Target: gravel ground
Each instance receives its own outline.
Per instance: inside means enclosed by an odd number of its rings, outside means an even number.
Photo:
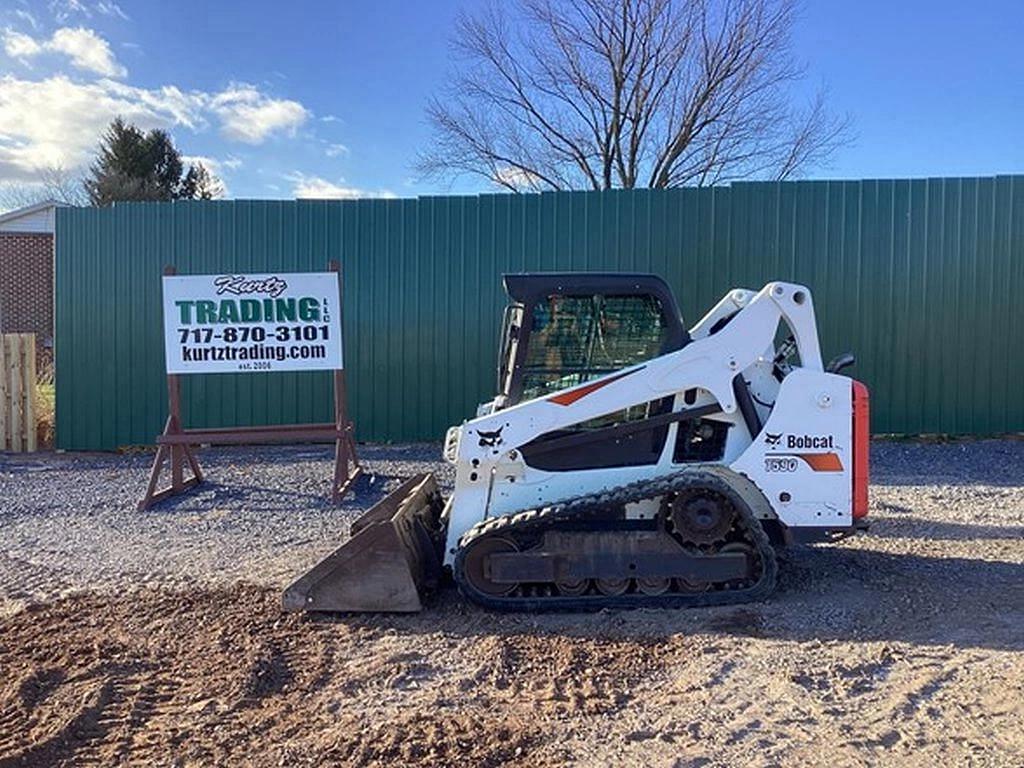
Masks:
[[[210,482],[202,490],[143,514],[133,511],[148,472],[148,456],[0,457],[0,766],[53,764],[272,765],[316,764],[727,765],[1024,765],[1024,445],[1020,440],[943,444],[879,443],[873,446],[872,532],[841,544],[791,550],[784,555],[778,592],[765,604],[687,611],[640,611],[561,616],[490,616],[442,593],[420,615],[343,618],[280,615],[278,589],[343,540],[349,520],[412,472],[439,468],[437,446],[361,447],[370,475],[341,509],[326,505],[330,456],[322,449],[212,449],[201,454]]]
[[[146,486],[152,455],[66,454],[31,457],[0,453],[0,520],[5,540],[0,547],[0,616],[29,603],[86,590],[126,590],[145,585],[176,587],[231,584],[242,581],[281,586],[340,543],[351,521],[412,473],[435,470],[447,492],[454,477],[448,466],[439,462],[439,450],[434,444],[397,447],[363,446],[359,453],[369,472],[335,509],[328,503],[333,454],[323,447],[206,449],[199,455],[208,483],[141,514],[134,509]]]

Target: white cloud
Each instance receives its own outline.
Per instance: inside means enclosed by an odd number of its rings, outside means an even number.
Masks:
[[[126,21],[130,20],[128,16],[117,3],[112,0],[101,0],[95,4],[96,10],[102,15],[113,17],[118,17]]]
[[[143,129],[182,127],[201,132],[211,124],[221,123],[223,132],[231,139],[234,135],[231,120],[237,117],[238,89],[236,85],[221,93],[182,90],[176,86],[145,89],[104,77],[84,84],[61,74],[36,81],[7,75],[0,77],[0,178],[31,182],[41,168],[58,165],[74,171],[86,164],[92,156],[101,135],[112,119],[119,116]],[[296,121],[264,119],[261,124],[239,138],[249,143],[257,143],[278,132],[294,133]],[[295,105],[286,109],[304,115],[309,113],[297,102],[276,100],[252,88],[247,94],[248,103],[265,106],[280,103]],[[239,158],[231,156],[219,163],[225,169],[234,170],[243,163]]]
[[[93,30],[81,28],[61,28],[56,31],[47,47],[55,51],[63,53],[70,57],[73,65],[81,70],[90,71],[103,76],[112,77],[124,77],[128,71],[117,62],[107,41],[98,36]]]
[[[280,132],[293,136],[295,132],[310,116],[310,112],[297,101],[271,98],[261,92],[253,85],[240,83],[232,85],[212,98],[210,108],[221,119],[221,132],[227,138],[251,144],[260,144],[272,134]]]
[[[26,10],[20,9],[16,9],[12,12],[15,16],[30,25],[34,30],[39,28],[38,22],[33,14]]]
[[[73,66],[81,70],[94,73],[106,77],[124,77],[128,71],[118,63],[108,43],[93,30],[79,27],[75,28],[63,27],[54,32],[53,36],[48,40],[38,40],[9,28],[3,31],[4,51],[10,56],[24,62],[46,52],[59,53],[69,57]]]
[[[29,35],[7,28],[3,34],[3,44],[5,53],[9,56],[20,60],[24,60],[39,54],[43,49],[41,45],[33,38]]]
[[[181,125],[194,128],[204,124],[201,108],[202,94],[186,94],[175,88],[145,90],[106,79],[84,84],[74,82],[62,75],[38,81],[22,80],[9,75],[0,78],[0,179],[32,180],[40,167],[61,165],[70,170],[84,165],[95,148],[102,132],[113,118],[118,116],[145,129]]]
[[[99,0],[91,3],[80,0],[50,0],[48,7],[54,19],[59,23],[64,23],[73,18],[78,17],[91,18],[94,12],[112,18],[116,17],[126,21],[131,19],[115,0]]]
[[[506,166],[497,169],[492,181],[497,185],[507,189],[510,186],[517,190],[523,190],[536,191],[540,189],[542,185],[539,178],[534,174],[523,169]]]
[[[342,178],[338,184],[316,176],[308,176],[300,172],[295,172],[284,177],[293,184],[292,194],[298,199],[354,199],[370,197],[383,198],[393,198],[397,196],[389,190],[372,191],[353,187],[345,186]]]
[[[191,165],[202,164],[206,169],[219,178],[222,174],[224,166],[223,162],[213,157],[201,155],[182,155],[181,158],[183,165],[187,166]]]
[[[50,0],[49,5],[50,10],[55,19],[58,23],[62,23],[74,16],[81,15],[87,18],[91,17],[91,13],[88,7],[80,0]]]
[[[338,156],[350,154],[350,150],[346,145],[338,143],[328,143],[325,150],[325,154],[329,157],[333,158]]]
[[[210,156],[198,155],[182,155],[182,161],[185,166],[198,164],[202,164],[206,169],[219,179],[226,190],[225,172],[234,171],[241,167],[243,163],[239,158],[232,156],[222,160]]]
[[[202,112],[204,106],[209,100],[209,95],[199,91],[183,91],[176,86],[166,86],[156,89],[145,89],[109,80],[101,80],[91,85],[99,85],[108,93],[131,105],[134,109],[159,115],[162,119],[161,125],[182,125],[196,131],[206,126],[206,120]]]

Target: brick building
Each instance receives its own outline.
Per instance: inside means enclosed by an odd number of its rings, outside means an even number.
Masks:
[[[53,337],[53,294],[55,218],[56,201],[47,201],[0,215],[0,333],[36,333],[41,360],[49,360]]]

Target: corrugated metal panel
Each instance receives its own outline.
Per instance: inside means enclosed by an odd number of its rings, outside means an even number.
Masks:
[[[859,358],[856,374],[872,388],[876,432],[994,433],[1024,430],[1024,357],[1012,346],[1024,336],[1024,311],[1014,299],[1024,287],[1024,176],[989,178],[762,183],[737,184],[727,188],[433,197],[412,200],[200,202],[120,205],[106,210],[63,209],[58,213],[57,290],[58,443],[67,449],[105,449],[152,442],[165,416],[159,274],[171,262],[184,273],[321,270],[332,257],[342,259],[345,277],[346,349],[353,413],[361,440],[439,439],[448,425],[459,422],[492,394],[503,272],[531,270],[632,270],[656,272],[668,279],[691,322],[732,286],[759,287],[771,278],[805,282],[814,292],[825,358],[852,348]],[[211,375],[186,380],[187,419],[194,426],[317,421],[331,414],[328,375],[283,373],[251,376]]]

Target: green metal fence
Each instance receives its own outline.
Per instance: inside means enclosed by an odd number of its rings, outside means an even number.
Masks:
[[[57,227],[56,300],[57,441],[65,449],[105,449],[152,442],[166,415],[159,274],[165,264],[175,264],[182,274],[322,270],[333,257],[344,263],[346,356],[352,410],[359,440],[435,440],[492,394],[503,272],[537,270],[609,270],[654,272],[669,280],[688,321],[694,321],[729,288],[782,279],[806,283],[814,293],[825,357],[853,349],[859,361],[854,374],[872,387],[874,432],[983,434],[1024,430],[1024,309],[1017,299],[1024,288],[1024,177],[828,182],[743,183],[721,188],[345,201],[245,201],[122,204],[109,209],[59,209]],[[185,383],[186,418],[192,427],[329,420],[332,397],[327,373],[190,376]]]

